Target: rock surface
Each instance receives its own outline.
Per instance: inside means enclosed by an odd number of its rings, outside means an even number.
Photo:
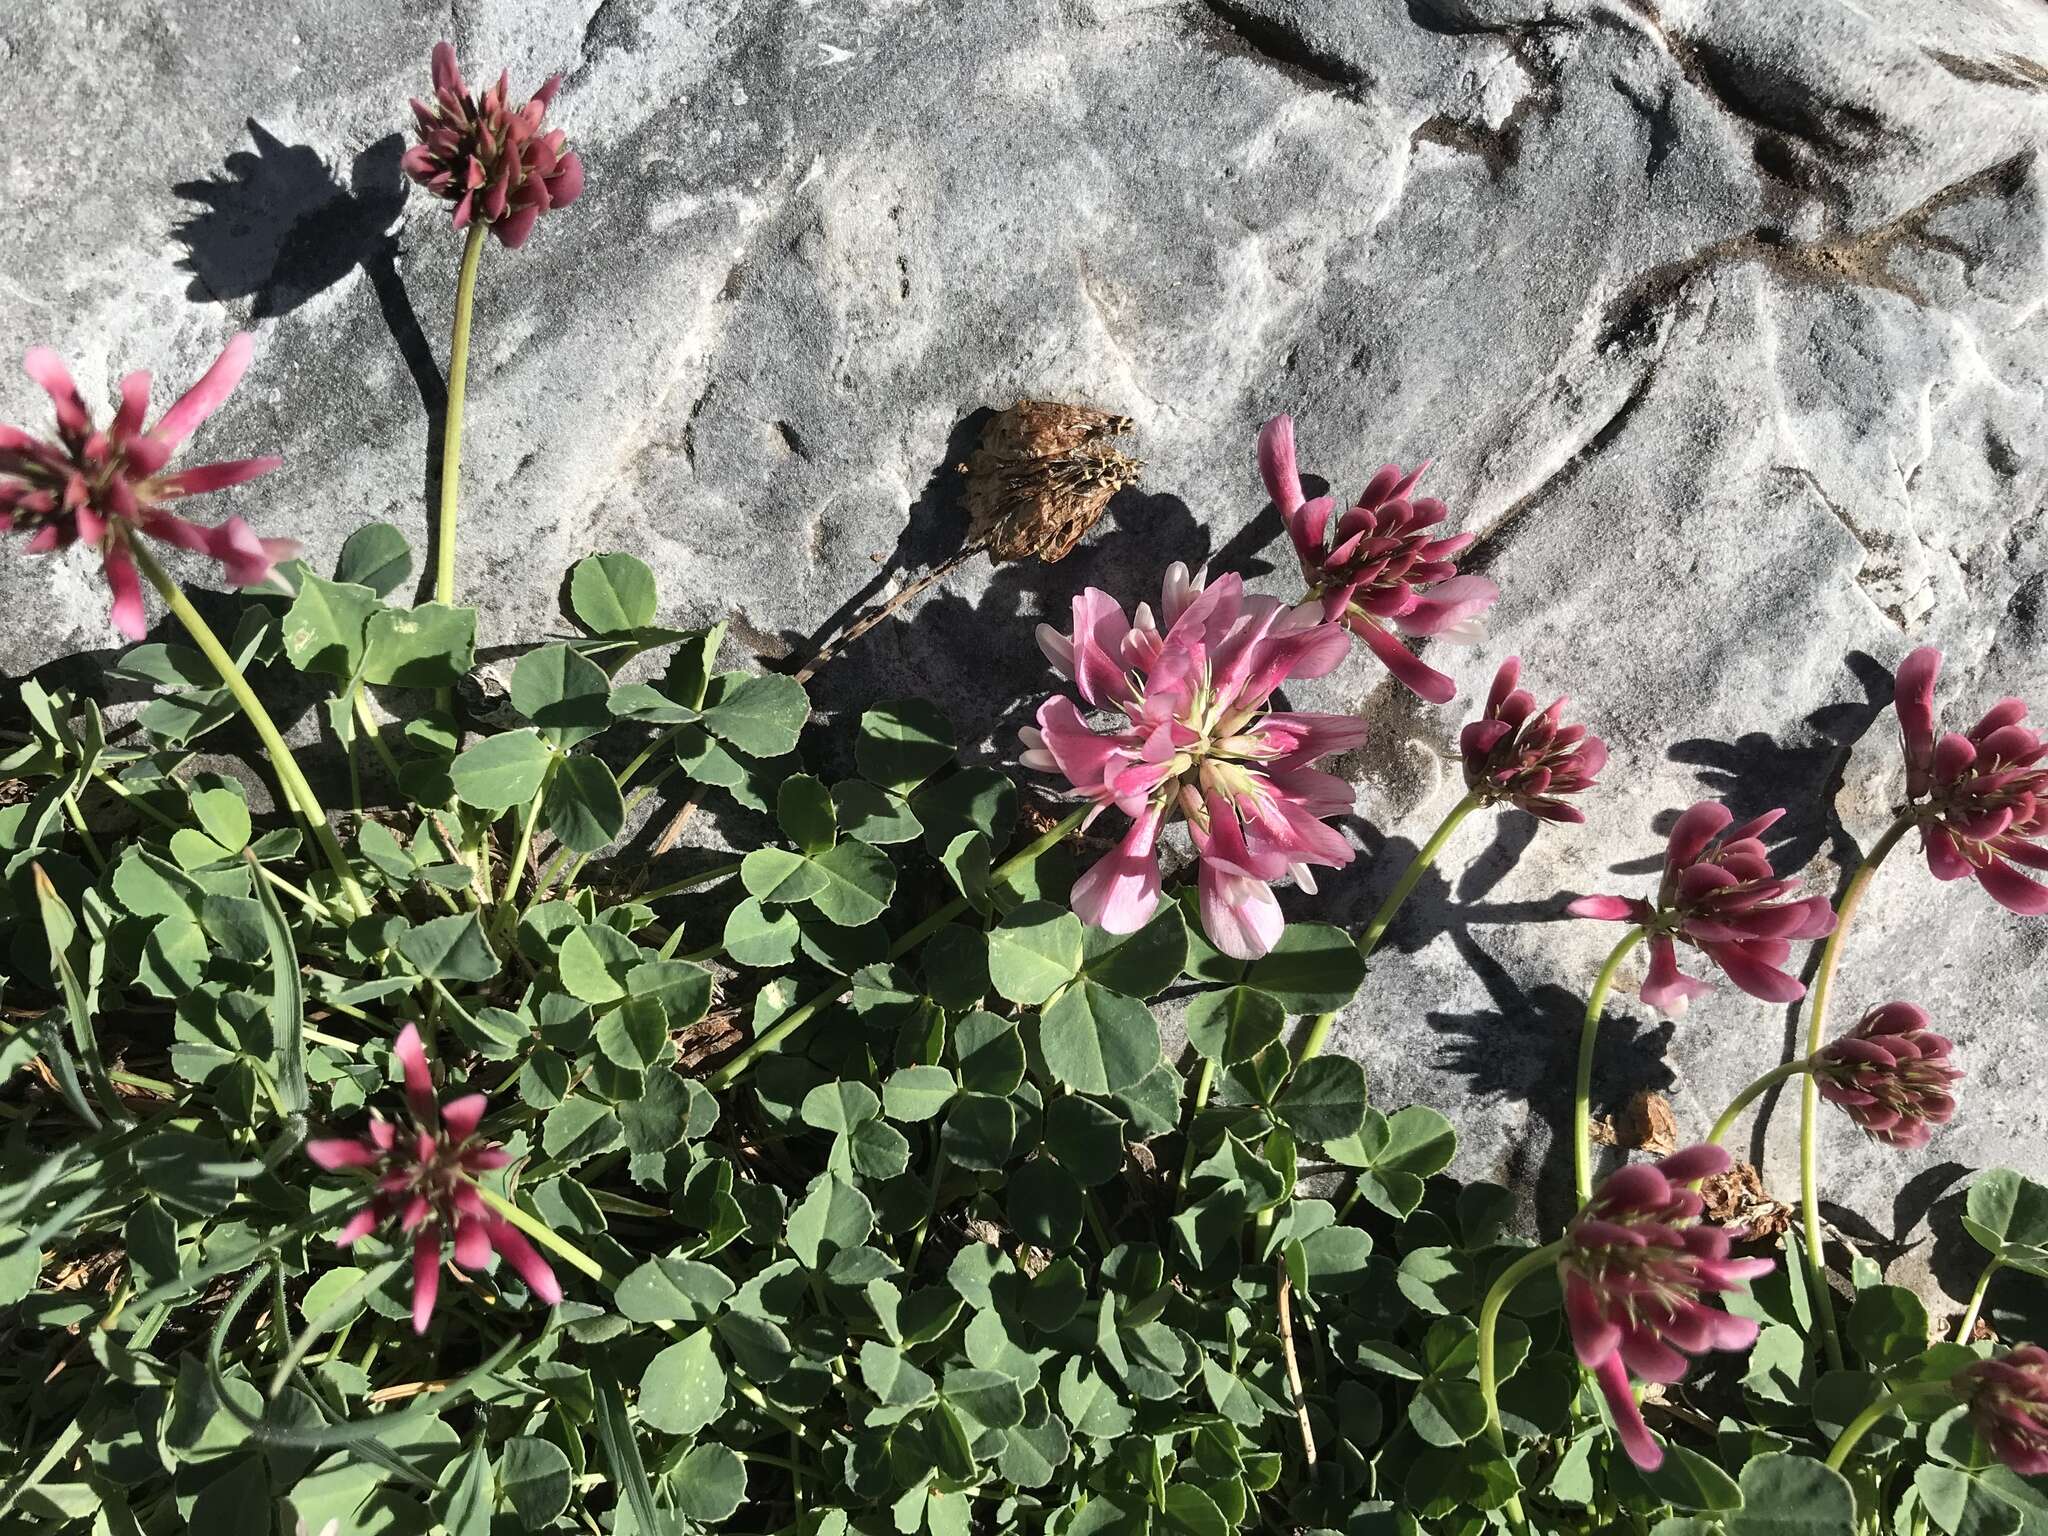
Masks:
[[[1782,860],[1835,887],[1899,793],[1887,671],[1914,642],[1947,646],[1952,716],[2009,691],[2048,707],[2048,523],[2037,440],[2048,379],[2048,221],[2039,151],[2048,132],[2048,11],[2022,0],[1196,0],[1192,3],[602,0],[454,0],[451,15],[332,0],[110,0],[0,9],[0,108],[16,127],[0,157],[0,354],[54,344],[97,399],[131,366],[182,383],[240,326],[259,330],[258,365],[201,448],[286,454],[286,469],[231,498],[264,532],[300,535],[323,568],[351,528],[387,518],[425,544],[425,498],[458,246],[442,207],[400,188],[398,133],[436,37],[451,33],[471,74],[566,75],[556,115],[589,165],[589,192],[517,254],[487,253],[472,368],[462,568],[497,644],[558,629],[556,573],[592,549],[633,549],[655,564],[673,621],[728,619],[742,648],[772,659],[958,546],[962,421],[1023,392],[1128,412],[1148,471],[1084,547],[1055,568],[970,565],[819,677],[827,709],[914,691],[942,701],[980,752],[1001,758],[1047,681],[1029,627],[1089,582],[1137,601],[1167,558],[1211,559],[1291,593],[1291,560],[1258,488],[1251,443],[1267,413],[1295,413],[1305,467],[1354,492],[1383,459],[1421,459],[1506,594],[1485,647],[1433,655],[1471,696],[1512,649],[1538,689],[1569,690],[1616,756],[1584,830],[1474,819],[1410,907],[1336,1039],[1368,1065],[1378,1102],[1435,1104],[1463,1133],[1460,1172],[1534,1190],[1543,1221],[1562,1215],[1569,1177],[1548,1150],[1566,1119],[1579,1000],[1613,931],[1559,917],[1567,892],[1647,889],[1669,811],[1704,796],[1793,808],[1775,834]],[[1893,1154],[1828,1121],[1831,1211],[1872,1255],[1955,1288],[1975,1261],[1941,1216],[1968,1167],[2004,1162],[2048,1175],[2048,1077],[2035,1046],[2048,990],[2048,922],[2012,918],[1971,887],[1937,887],[1909,847],[1880,876],[1848,951],[1839,1022],[1893,995],[1930,1006],[1971,1069],[1959,1121],[1924,1154]],[[1443,755],[1470,706],[1418,707],[1360,655],[1306,699],[1371,714],[1376,738],[1354,761],[1361,859],[1316,908],[1355,923],[1460,790]],[[1657,1089],[1691,1135],[1787,1046],[1789,1019],[1722,986],[1674,1025],[1623,999],[1606,1025],[1598,1107]],[[0,562],[0,671],[18,674],[112,642],[93,565],[76,556]],[[1780,1096],[1746,1139],[1778,1192],[1795,1191],[1796,1097]],[[0,419],[41,423],[42,398],[12,370],[0,382]]]

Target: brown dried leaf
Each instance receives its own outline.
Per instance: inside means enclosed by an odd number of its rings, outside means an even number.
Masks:
[[[1621,1144],[1615,1123],[1612,1117],[1592,1117],[1588,1127],[1589,1139],[1593,1144],[1603,1146],[1617,1146]]]
[[[997,562],[1037,558],[1050,563],[1062,559],[1099,519],[1111,496],[1136,481],[1142,464],[1116,450],[1107,440],[1131,431],[1131,419],[1089,407],[1022,399],[985,425],[978,447],[965,467],[970,547],[985,548]]]
[[[672,1034],[677,1050],[679,1064],[688,1071],[719,1058],[742,1043],[742,1035],[737,1023],[737,1011],[723,1010],[710,1013],[704,1018]]]
[[[1678,1126],[1669,1102],[1659,1094],[1644,1089],[1634,1096],[1627,1107],[1622,1128],[1628,1146],[1659,1156],[1667,1155],[1679,1149]]]

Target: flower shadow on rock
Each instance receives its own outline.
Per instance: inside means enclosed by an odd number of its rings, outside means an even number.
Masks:
[[[399,168],[406,141],[401,133],[388,134],[353,156],[346,183],[313,146],[287,144],[252,118],[246,123],[255,148],[229,153],[219,176],[174,184],[174,194],[200,208],[174,227],[173,235],[187,250],[178,265],[193,274],[187,298],[226,305],[248,300],[254,321],[286,316],[360,267],[371,284],[383,319],[417,389],[428,426],[424,496],[429,505],[437,494],[447,385],[397,268],[400,245],[395,230],[405,208],[408,189]]]
[[[1554,1227],[1569,1219],[1577,1207],[1568,1160],[1548,1155],[1569,1142],[1576,1043],[1585,1002],[1569,989],[1549,982],[1528,990],[1467,931],[1452,930],[1452,942],[1463,964],[1481,982],[1491,1007],[1470,1011],[1431,1010],[1424,1021],[1441,1038],[1433,1069],[1465,1078],[1470,1097],[1478,1103],[1525,1103],[1548,1132],[1547,1137],[1521,1136],[1511,1145],[1506,1168],[1485,1170],[1485,1176],[1513,1187],[1532,1187],[1539,1226]],[[1617,1112],[1639,1091],[1668,1089],[1675,1081],[1668,1059],[1675,1024],[1615,1005],[1606,1017],[1593,1085],[1594,1113]]]
[[[1863,698],[1827,704],[1807,714],[1801,727],[1777,739],[1763,732],[1748,732],[1732,740],[1696,736],[1676,743],[1668,751],[1672,761],[1692,766],[1705,792],[1723,801],[1740,822],[1776,807],[1788,807],[1788,813],[1764,834],[1775,867],[1788,870],[1806,868],[1825,848],[1844,876],[1861,860],[1862,851],[1841,820],[1835,806],[1855,746],[1892,706],[1892,672],[1868,654],[1852,650],[1844,662]]]

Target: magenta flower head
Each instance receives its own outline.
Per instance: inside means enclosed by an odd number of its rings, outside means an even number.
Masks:
[[[1578,1359],[1596,1376],[1629,1459],[1646,1471],[1660,1466],[1663,1452],[1646,1427],[1630,1387],[1630,1376],[1667,1384],[1683,1378],[1690,1354],[1750,1348],[1758,1333],[1758,1324],[1707,1304],[1710,1297],[1738,1290],[1773,1268],[1772,1260],[1732,1258],[1730,1233],[1702,1221],[1702,1197],[1687,1185],[1732,1167],[1731,1155],[1717,1145],[1702,1144],[1674,1153],[1657,1163],[1626,1166],[1604,1179],[1567,1229],[1558,1261],[1567,1322]]]
[[[1520,658],[1509,657],[1495,675],[1482,718],[1467,724],[1460,735],[1460,747],[1467,787],[1480,792],[1487,803],[1509,803],[1545,821],[1582,823],[1585,815],[1563,798],[1593,787],[1609,756],[1604,742],[1580,725],[1562,723],[1567,700],[1561,697],[1539,712],[1533,695],[1519,686]]]
[[[1324,618],[1350,627],[1402,684],[1430,703],[1445,704],[1456,694],[1452,679],[1426,665],[1402,644],[1397,634],[1472,641],[1484,634],[1482,615],[1498,601],[1499,589],[1483,577],[1456,574],[1456,559],[1477,537],[1469,533],[1437,537],[1431,532],[1448,514],[1440,499],[1412,495],[1426,464],[1406,474],[1396,465],[1383,465],[1351,508],[1328,530],[1335,502],[1329,495],[1305,500],[1297,468],[1292,418],[1282,413],[1264,424],[1257,454],[1264,484],[1292,539],[1311,596],[1322,602]]]
[[[1951,1060],[1952,1042],[1931,1030],[1926,1012],[1910,1002],[1896,1001],[1871,1009],[1850,1032],[1824,1047],[1816,1056],[1812,1074],[1820,1096],[1842,1107],[1856,1123],[1877,1140],[1902,1148],[1920,1148],[1930,1140],[1934,1126],[1947,1123],[1955,1113],[1954,1089],[1964,1074]]]
[[[2048,742],[2024,724],[2028,706],[2014,697],[1998,701],[1969,732],[1937,735],[1933,693],[1943,658],[1939,649],[1927,645],[1908,654],[1896,673],[1895,706],[1903,737],[1909,799],[1915,803],[1925,856],[1935,878],[1947,881],[1973,876],[1999,904],[2021,915],[2048,915],[2048,888],[2013,866],[2048,871]]]
[[[2025,1343],[2002,1355],[1961,1369],[1953,1383],[1978,1432],[1992,1453],[2013,1472],[2023,1477],[2048,1476],[2048,1349]]]
[[[394,1216],[413,1241],[413,1321],[416,1333],[426,1332],[438,1295],[443,1239],[452,1234],[454,1263],[473,1273],[487,1268],[494,1249],[547,1305],[559,1304],[563,1292],[551,1268],[519,1230],[490,1211],[475,1184],[477,1174],[506,1166],[511,1154],[475,1135],[487,1103],[483,1093],[468,1094],[443,1105],[437,1101],[418,1029],[408,1023],[396,1041],[412,1123],[410,1132],[374,1116],[364,1139],[312,1139],[305,1144],[308,1157],[325,1170],[360,1169],[373,1176],[371,1199],[344,1225],[336,1240],[343,1247],[354,1243]]]
[[[566,150],[563,130],[541,131],[544,117],[560,86],[561,76],[551,76],[522,108],[509,105],[509,75],[476,97],[459,71],[453,46],[441,41],[432,54],[433,102],[412,101],[420,142],[402,157],[402,168],[420,186],[454,204],[453,227],[460,229],[481,218],[506,248],[522,247],[542,213],[571,204],[583,190],[583,167],[577,154]]]
[[[1669,835],[1663,880],[1656,901],[1592,895],[1571,902],[1567,910],[1577,916],[1638,924],[1647,930],[1650,964],[1639,994],[1646,1005],[1675,1017],[1710,987],[1678,970],[1676,943],[1683,940],[1710,958],[1741,990],[1769,1003],[1789,1003],[1806,995],[1804,985],[1783,970],[1793,941],[1822,937],[1832,931],[1836,917],[1824,896],[1797,896],[1798,881],[1774,877],[1760,834],[1786,813],[1779,808],[1733,828],[1731,812],[1717,802],[1701,802],[1683,812]]]
[[[1185,817],[1200,860],[1199,901],[1204,930],[1218,950],[1242,960],[1268,953],[1285,925],[1269,883],[1287,873],[1313,891],[1310,866],[1342,867],[1354,857],[1348,842],[1323,819],[1351,808],[1351,785],[1311,766],[1322,757],[1363,743],[1366,726],[1352,716],[1269,710],[1269,697],[1287,679],[1323,677],[1341,662],[1350,645],[1344,629],[1321,621],[1312,608],[1246,594],[1236,574],[1206,584],[1178,561],[1167,570],[1159,615],[1142,603],[1130,619],[1110,596],[1091,587],[1074,599],[1071,635],[1040,625],[1039,645],[1091,708],[1112,718],[1093,726],[1066,695],[1049,698],[1023,733],[1025,767],[1064,775],[1079,796],[1123,811],[1133,821],[1120,846],[1086,871],[1072,888],[1071,907],[1087,922],[1114,933],[1134,932],[1153,916],[1161,896],[1158,836],[1175,816]]]
[[[269,581],[276,561],[298,552],[291,540],[260,539],[239,515],[214,528],[195,524],[165,510],[166,502],[243,483],[279,466],[279,457],[260,457],[163,472],[176,450],[229,396],[250,362],[253,338],[245,333],[234,337],[206,373],[147,431],[143,431],[151,380],[147,371],[132,372],[119,383],[120,405],[106,429],[97,428],[68,370],[54,352],[38,346],[25,355],[24,368],[56,405],[57,438],[44,440],[12,426],[0,425],[0,531],[27,532],[29,553],[47,553],[81,542],[99,550],[113,598],[112,623],[132,641],[145,634],[144,604],[129,541],[139,534],[217,559],[231,584],[241,588]]]

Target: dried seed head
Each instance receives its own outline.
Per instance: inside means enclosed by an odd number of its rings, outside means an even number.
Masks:
[[[1024,399],[990,420],[968,465],[969,547],[985,548],[997,562],[1035,558],[1051,563],[1063,558],[1099,519],[1111,496],[1137,481],[1142,464],[1120,452],[1108,440],[1132,430],[1132,420],[1088,407]]]

